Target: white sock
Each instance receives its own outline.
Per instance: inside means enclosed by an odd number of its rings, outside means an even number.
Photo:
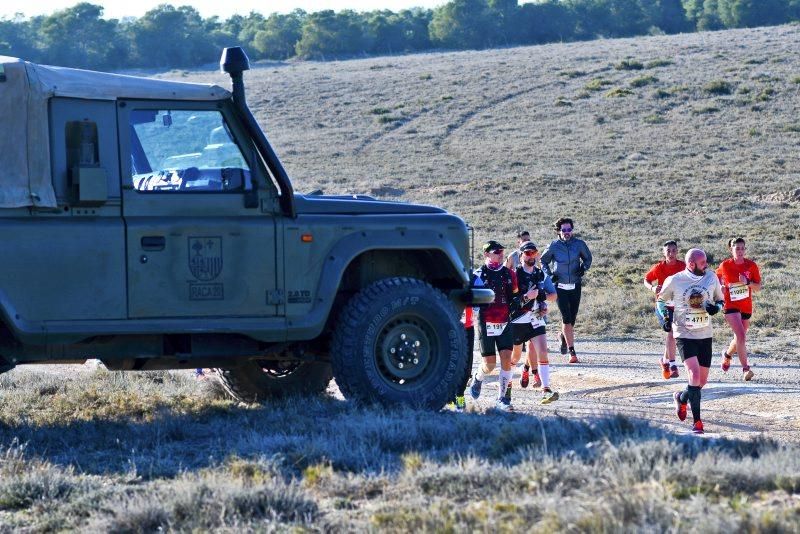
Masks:
[[[505,371],[501,369],[499,373],[499,399],[504,398],[506,390],[511,379],[513,375],[513,371]]]
[[[482,365],[479,365],[478,369],[475,374],[475,379],[478,381],[483,381],[485,378],[485,374],[484,369]]]
[[[550,386],[550,371],[549,364],[539,363],[539,372],[541,379],[542,383],[542,387],[546,388]]]

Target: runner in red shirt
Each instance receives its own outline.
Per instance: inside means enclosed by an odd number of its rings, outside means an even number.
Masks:
[[[742,366],[744,380],[749,381],[753,378],[754,374],[749,365],[746,344],[746,336],[753,310],[752,294],[761,290],[762,280],[759,269],[755,262],[745,258],[746,247],[744,238],[739,237],[729,240],[728,244],[732,257],[722,262],[716,272],[722,286],[725,300],[724,308],[725,318],[735,335],[723,355],[722,370],[726,373],[730,367],[732,355],[736,353]]]
[[[654,293],[656,300],[666,278],[682,271],[686,268],[684,261],[677,259],[677,243],[673,240],[665,242],[661,248],[665,259],[652,266],[644,278],[644,285]],[[664,354],[660,362],[664,379],[675,378],[679,377],[678,368],[675,362],[676,354],[676,341],[670,328],[666,333]],[[674,309],[674,304],[667,303],[667,311],[671,316]],[[656,309],[656,316],[661,324],[661,319]]]

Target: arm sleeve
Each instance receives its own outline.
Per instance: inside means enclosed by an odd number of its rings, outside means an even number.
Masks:
[[[554,285],[550,276],[545,275],[542,285],[545,292],[545,293],[550,294],[556,293],[556,289]]]
[[[591,266],[593,258],[588,246],[583,240],[582,243],[582,250],[581,254],[582,262],[582,266],[585,270],[589,270]]]
[[[762,280],[760,270],[756,264],[754,262],[753,267],[753,274],[752,281],[758,284],[762,284]]]
[[[724,298],[721,285],[717,279],[713,290],[713,297],[716,303],[724,303]]]
[[[658,264],[656,264],[647,272],[644,278],[647,283],[651,284],[658,279],[657,268],[658,268]]]
[[[657,304],[656,308],[658,313],[662,320],[667,319],[668,314],[666,305],[667,301],[672,300],[673,296],[672,278],[671,276],[666,279],[658,296],[656,303]]]
[[[542,268],[543,272],[550,278],[553,274],[550,269],[550,264],[552,260],[553,254],[550,246],[548,246],[541,258]]]

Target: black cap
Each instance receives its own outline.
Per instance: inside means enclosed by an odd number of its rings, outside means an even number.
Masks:
[[[532,241],[530,241],[523,243],[519,248],[520,252],[524,252],[528,250],[538,250],[536,246]]]
[[[484,244],[483,249],[484,252],[494,252],[498,250],[503,250],[506,248],[501,244],[494,240],[489,240]]]

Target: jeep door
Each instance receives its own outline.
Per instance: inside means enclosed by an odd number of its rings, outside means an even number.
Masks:
[[[127,247],[128,311],[129,318],[194,317],[267,317],[285,315],[278,288],[276,225],[277,193],[251,143],[247,141],[227,102],[176,102],[120,101],[118,105],[123,206]]]

